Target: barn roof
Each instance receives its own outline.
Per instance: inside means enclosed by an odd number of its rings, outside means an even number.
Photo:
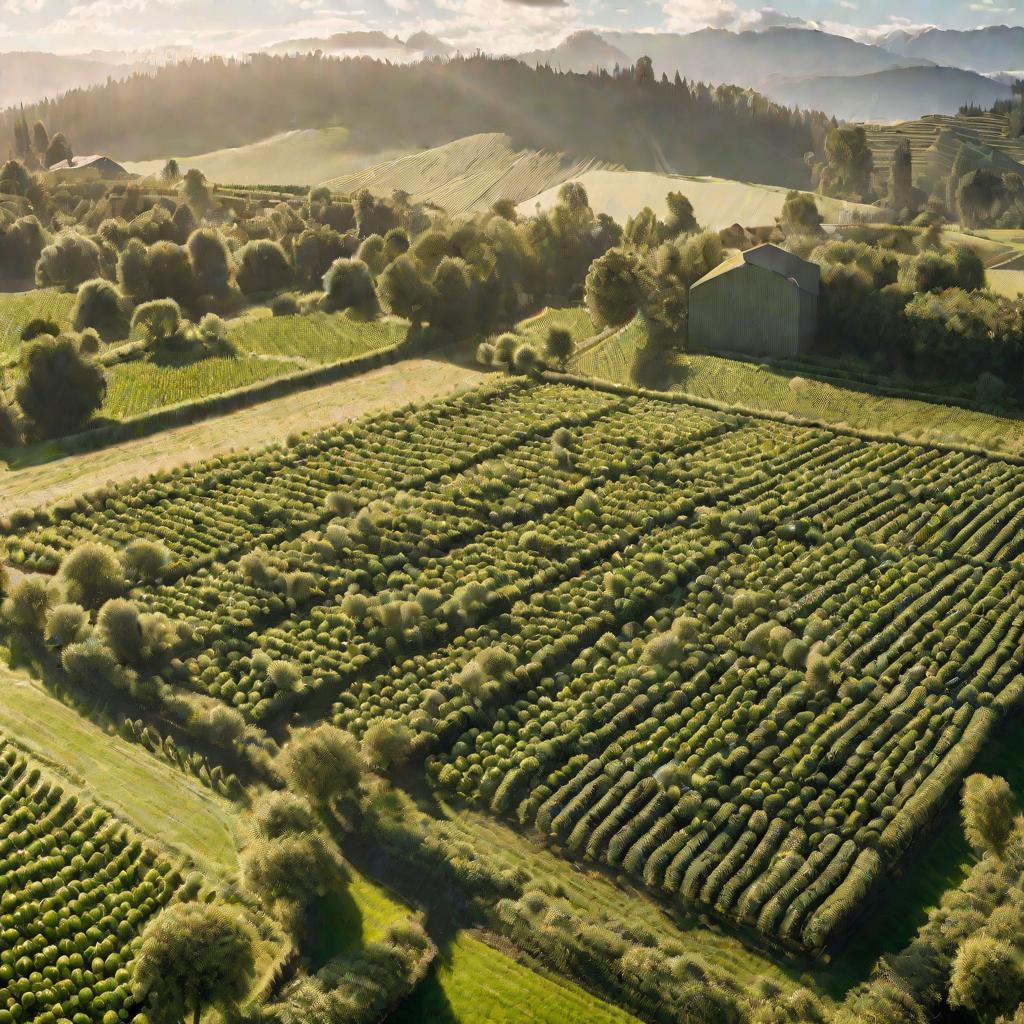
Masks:
[[[754,265],[770,271],[795,282],[800,289],[811,294],[818,295],[820,290],[820,270],[818,266],[772,244],[766,243],[740,253],[725,261],[695,284],[695,288],[708,281],[731,272],[744,265]]]
[[[104,155],[98,154],[87,156],[74,156],[71,161],[65,160],[57,163],[48,168],[49,172],[84,169],[96,164],[102,164],[109,165],[122,172],[127,173],[123,167]]]

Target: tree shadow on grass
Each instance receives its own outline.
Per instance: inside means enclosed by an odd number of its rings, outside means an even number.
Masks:
[[[439,978],[439,968],[450,964],[452,959],[452,949],[450,940],[440,945],[438,955],[425,978],[389,1018],[389,1024],[469,1024],[457,1015]]]
[[[679,386],[684,382],[688,372],[687,366],[676,351],[651,344],[637,349],[630,373],[631,379],[639,387],[657,391],[668,391]]]
[[[346,886],[331,892],[316,903],[310,912],[308,926],[310,938],[308,950],[311,972],[315,972],[334,958],[361,948],[364,933],[362,912]]]

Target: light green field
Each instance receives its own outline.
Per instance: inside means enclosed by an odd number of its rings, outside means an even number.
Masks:
[[[606,213],[621,223],[648,205],[662,219],[668,214],[666,195],[671,192],[681,192],[691,200],[698,223],[705,228],[719,230],[737,223],[749,227],[772,226],[781,213],[788,190],[784,188],[709,177],[696,177],[631,171],[594,170],[571,176],[586,188],[594,213]],[[859,211],[866,220],[878,219],[879,211],[871,207],[817,196],[818,207],[827,223],[849,222],[854,212]],[[557,202],[558,185],[520,204],[519,211],[531,215],[539,204],[542,210],[550,209]]]
[[[604,1002],[567,980],[540,974],[519,963],[466,932],[462,932],[442,950],[437,966],[415,992],[390,1019],[395,1024],[557,1024],[638,1024],[637,1019],[623,1010]]]
[[[15,354],[21,345],[20,334],[25,325],[34,318],[45,318],[54,320],[63,328],[70,328],[69,318],[75,299],[75,295],[54,289],[38,289],[32,291],[17,293],[0,293],[0,354]]]
[[[260,315],[243,318],[231,325],[229,338],[239,352],[275,357],[292,358],[300,363],[327,364],[392,347],[405,339],[409,326],[407,322],[392,318],[383,318],[368,322],[356,321],[343,314],[312,313],[305,315],[278,317]]]
[[[181,365],[161,365],[145,360],[120,364],[107,371],[108,389],[100,414],[115,419],[125,419],[168,406],[226,392],[295,371],[298,367],[291,361],[280,359],[264,359],[257,356],[212,357]]]
[[[977,445],[1000,453],[1024,454],[1024,420],[997,416],[933,402],[869,394],[851,387],[844,387],[756,364],[709,355],[689,355],[669,368],[658,383],[672,390],[749,409],[787,413],[817,421],[864,430],[894,433],[921,441],[935,441]],[[633,370],[637,349],[646,343],[647,337],[641,322],[637,320],[577,358],[571,369],[578,374],[621,383],[633,383]]]
[[[568,329],[578,349],[598,333],[585,307],[571,306],[562,308],[549,307],[533,317],[522,321],[517,325],[516,332],[532,343],[540,350],[549,331],[553,328]]]
[[[316,429],[410,403],[431,400],[475,385],[485,377],[479,370],[427,358],[403,360],[356,377],[277,398],[223,416],[215,417],[93,452],[65,456],[51,441],[18,452],[14,469],[0,469],[0,512],[47,503],[94,489],[108,482],[119,482],[210,457],[231,450],[254,448],[285,439],[292,433]]]
[[[511,200],[517,204],[602,165],[592,160],[574,161],[557,154],[531,150],[517,151],[507,135],[492,133],[469,136],[440,147],[382,162],[363,171],[341,175],[324,183],[334,190],[348,195],[366,187],[376,195],[389,196],[396,188],[408,192],[415,201],[435,203],[451,214],[487,209],[499,200]]]
[[[144,748],[107,733],[53,697],[22,672],[0,665],[0,729],[11,739],[19,743],[88,795],[89,800],[104,806],[149,837],[191,858],[201,869],[219,876],[233,875],[237,869],[236,847],[233,838],[234,806],[202,786],[200,782],[169,766]]]
[[[987,279],[989,289],[1008,298],[1016,298],[1024,293],[1024,270],[996,270],[987,271]]]
[[[369,153],[354,151],[348,145],[349,133],[344,126],[320,129],[306,129],[282,133],[242,147],[224,149],[199,155],[176,157],[182,172],[192,168],[200,169],[209,181],[237,185],[314,185],[339,175],[352,173],[382,161],[405,155],[408,150],[390,149]],[[128,170],[141,175],[158,175],[166,163],[166,158],[156,160],[124,164]]]

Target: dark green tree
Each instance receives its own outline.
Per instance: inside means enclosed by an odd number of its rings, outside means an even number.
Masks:
[[[106,380],[100,367],[80,350],[77,339],[66,335],[55,337],[44,335],[24,345],[21,357],[23,374],[16,387],[16,401],[38,437],[59,437],[81,428],[101,406],[106,390]]]
[[[191,1014],[192,1024],[199,1024],[204,1010],[213,1006],[228,1014],[248,995],[255,968],[255,935],[237,912],[220,903],[188,902],[170,904],[145,927],[134,968],[133,987],[136,1001],[145,1006],[147,1015],[154,1024],[178,1024]]]

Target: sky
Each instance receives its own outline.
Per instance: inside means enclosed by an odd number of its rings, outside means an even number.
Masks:
[[[325,36],[338,31],[376,29],[405,37],[418,29],[435,33],[464,51],[481,49],[498,54],[556,45],[570,32],[586,29],[693,31],[700,28],[759,29],[775,25],[809,25],[867,41],[892,28],[933,26],[964,29],[993,24],[1024,25],[1024,0],[775,0],[777,7],[752,0],[0,0],[0,51],[27,49],[79,54],[94,49],[121,50],[186,45],[203,51],[243,52],[295,37]]]

